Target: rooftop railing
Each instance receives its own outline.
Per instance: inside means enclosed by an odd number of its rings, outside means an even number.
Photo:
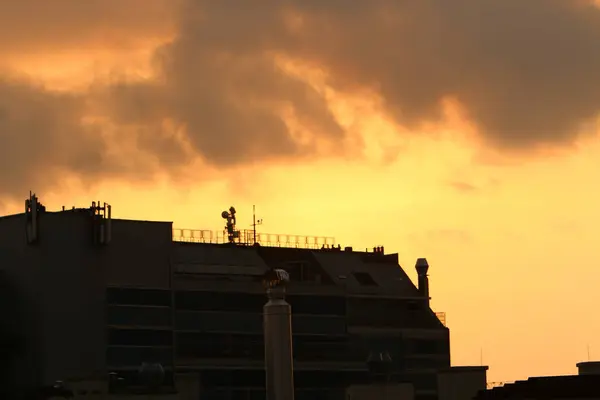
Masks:
[[[315,249],[322,248],[331,248],[335,246],[335,238],[331,237],[325,237],[281,234],[259,233],[252,230],[241,230],[237,232],[234,243],[245,245],[250,245],[257,243],[264,246],[294,248],[311,248]],[[188,229],[173,229],[172,240],[176,242],[207,243],[221,244],[230,242],[229,237],[226,231],[219,231]]]
[[[444,312],[435,312],[435,313],[437,317],[444,326],[447,326],[446,321],[446,313]]]

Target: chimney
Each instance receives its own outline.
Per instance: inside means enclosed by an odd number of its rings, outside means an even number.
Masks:
[[[427,305],[429,306],[430,297],[429,293],[429,289],[428,272],[429,266],[426,258],[419,258],[416,262],[415,266],[418,276],[418,289],[421,295],[426,298]]]
[[[578,369],[578,374],[581,375],[600,375],[600,361],[589,361],[585,362],[581,362],[576,365]]]

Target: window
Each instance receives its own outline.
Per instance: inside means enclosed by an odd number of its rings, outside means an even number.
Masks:
[[[356,279],[361,285],[366,286],[378,286],[377,284],[370,274],[365,272],[354,272],[353,274]]]
[[[415,400],[438,400],[438,395],[434,394],[416,394],[415,396]]]
[[[414,309],[414,307],[418,307],[423,303],[416,302],[412,304],[405,299],[394,299],[376,298],[352,297],[348,299],[348,307],[349,325],[384,327],[407,328],[438,328],[440,325],[439,321],[429,310],[423,309]]]
[[[262,310],[267,301],[266,295],[262,294],[258,294],[226,292],[182,291],[175,292],[175,305],[178,310],[207,311],[222,311],[255,312],[262,313]],[[286,299],[291,305],[294,314],[335,315],[345,316],[346,312],[346,301],[344,297],[336,296],[288,295]]]
[[[344,388],[348,385],[360,380],[362,374],[358,373],[334,371],[294,371],[294,382],[296,387],[303,388]]]
[[[395,336],[371,336],[363,338],[370,353],[371,352],[387,352],[394,358],[399,358],[404,352],[404,342],[401,336],[397,335]]]
[[[433,373],[434,374],[406,374],[406,379],[413,383],[415,390],[437,390],[437,374]]]
[[[422,302],[413,301],[409,301],[407,305],[409,311],[414,312],[416,312],[422,310],[424,305]]]
[[[409,370],[424,369],[437,369],[444,368],[449,366],[446,358],[441,357],[437,356],[428,357],[424,357],[407,357],[405,360],[405,368]]]
[[[292,315],[292,328],[294,335],[345,335],[347,332],[346,321],[344,317],[324,316]]]
[[[115,305],[137,305],[160,306],[165,306],[169,307],[171,304],[171,295],[170,290],[133,288],[129,288],[109,287],[106,292],[106,299],[108,304]]]
[[[414,339],[413,342],[413,349],[414,353],[419,354],[434,354],[438,353],[439,349],[438,342],[437,340],[425,339]]]
[[[238,332],[262,334],[263,330],[262,323],[262,314],[258,312],[254,313],[218,312],[177,311],[175,319],[175,326],[176,330],[191,331],[218,332]]]
[[[156,362],[166,366],[172,364],[172,349],[168,348],[136,347],[113,346],[107,348],[107,364],[112,367],[139,367],[144,362]]]
[[[135,329],[116,329],[112,328],[108,330],[108,345],[135,346],[172,346],[172,332],[168,330],[157,330]]]
[[[175,318],[175,329],[182,331],[217,332],[234,332],[252,333],[262,335],[263,331],[263,317],[262,313],[207,312],[183,311],[177,311]],[[339,317],[311,316],[305,315],[292,315],[292,328],[294,335],[345,335],[347,331],[345,318]]]
[[[177,356],[184,358],[238,358],[255,359],[260,360],[264,359],[264,344],[262,335],[243,335],[207,333],[185,333],[176,333]]]
[[[320,389],[314,389],[310,388],[312,389],[297,390],[295,396],[295,400],[320,400],[343,399],[345,398],[343,390],[342,392],[336,395],[331,394],[333,389],[326,388]]]
[[[249,390],[248,393],[248,397],[244,400],[267,400],[266,395],[266,391],[263,389],[258,389],[256,390]]]
[[[383,336],[375,335],[373,336],[362,337],[354,336],[351,340],[363,350],[364,358],[365,361],[370,354],[388,353],[394,365],[394,370],[398,370],[404,366],[405,344],[403,338],[399,335]]]
[[[373,326],[398,327],[404,326],[406,318],[405,304],[402,300],[392,299],[359,298],[357,297],[348,299],[348,310],[349,320],[352,325]]]
[[[119,378],[119,381],[115,380],[109,381],[109,393],[117,393],[129,387],[138,387],[142,385],[140,374],[137,369],[130,369],[126,370],[117,368],[110,372],[113,373]],[[170,368],[165,368],[163,382],[161,386],[164,387],[173,387],[175,382],[173,370]]]
[[[166,327],[171,326],[171,311],[169,308],[151,307],[119,306],[109,306],[107,312],[107,324],[112,325],[129,326]]]
[[[346,300],[344,297],[334,296],[323,296],[301,295],[289,295],[286,299],[292,307],[293,314],[333,315],[346,316]]]
[[[333,284],[333,282],[329,276],[317,266],[304,260],[299,261],[289,261],[282,263],[281,267],[289,273],[291,282],[316,282],[322,284]]]
[[[265,373],[264,369],[248,369],[246,370],[206,370],[201,372],[200,376],[203,386],[214,387],[224,387],[233,388],[238,387],[264,389],[265,385]]]
[[[256,294],[229,292],[182,291],[175,292],[175,305],[177,309],[182,310],[209,311],[240,311],[261,312],[264,305],[267,301],[266,295],[262,294]]]
[[[336,341],[316,337],[312,338],[299,336],[299,337],[294,336],[293,341],[293,351],[294,359],[298,361],[347,361],[362,362],[366,361],[366,357],[360,348],[352,347],[350,343],[342,340]]]

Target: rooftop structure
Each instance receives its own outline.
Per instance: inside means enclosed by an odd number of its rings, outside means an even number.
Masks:
[[[517,399],[595,399],[600,399],[600,380],[598,376],[587,374],[585,375],[535,377],[525,380],[507,384],[479,392],[473,400]]]

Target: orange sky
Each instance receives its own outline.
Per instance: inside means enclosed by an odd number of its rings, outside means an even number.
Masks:
[[[446,312],[452,340],[453,365],[479,365],[481,351],[489,372],[489,381],[509,381],[530,376],[575,373],[575,363],[591,357],[600,360],[600,322],[595,305],[600,303],[597,234],[600,221],[600,194],[594,183],[600,181],[600,141],[595,123],[584,127],[587,137],[562,148],[509,156],[484,144],[458,104],[447,98],[443,121],[412,129],[409,135],[382,111],[381,100],[375,93],[350,94],[337,92],[325,84],[321,71],[277,54],[278,67],[307,81],[326,98],[329,109],[347,133],[350,144],[366,141],[362,153],[352,146],[343,157],[247,163],[224,170],[210,166],[198,158],[182,170],[180,180],[166,176],[143,181],[127,178],[108,178],[91,185],[67,174],[61,183],[38,194],[49,208],[89,204],[93,199],[112,203],[114,217],[165,220],[173,220],[176,227],[219,230],[223,224],[219,213],[233,204],[237,208],[240,227],[251,222],[252,204],[256,204],[264,232],[334,236],[339,244],[363,248],[384,245],[387,252],[398,252],[403,266],[414,280],[414,263],[417,257],[429,258],[433,310]],[[109,46],[86,50],[73,49],[59,53],[39,49],[22,54],[12,49],[3,66],[41,81],[50,89],[77,90],[114,71],[141,79],[153,75],[149,58],[159,39],[136,42],[134,48],[116,49]],[[22,203],[0,198],[2,212],[19,212]],[[302,136],[304,127],[283,110],[287,122]],[[318,143],[323,153],[332,152],[331,143]]]

